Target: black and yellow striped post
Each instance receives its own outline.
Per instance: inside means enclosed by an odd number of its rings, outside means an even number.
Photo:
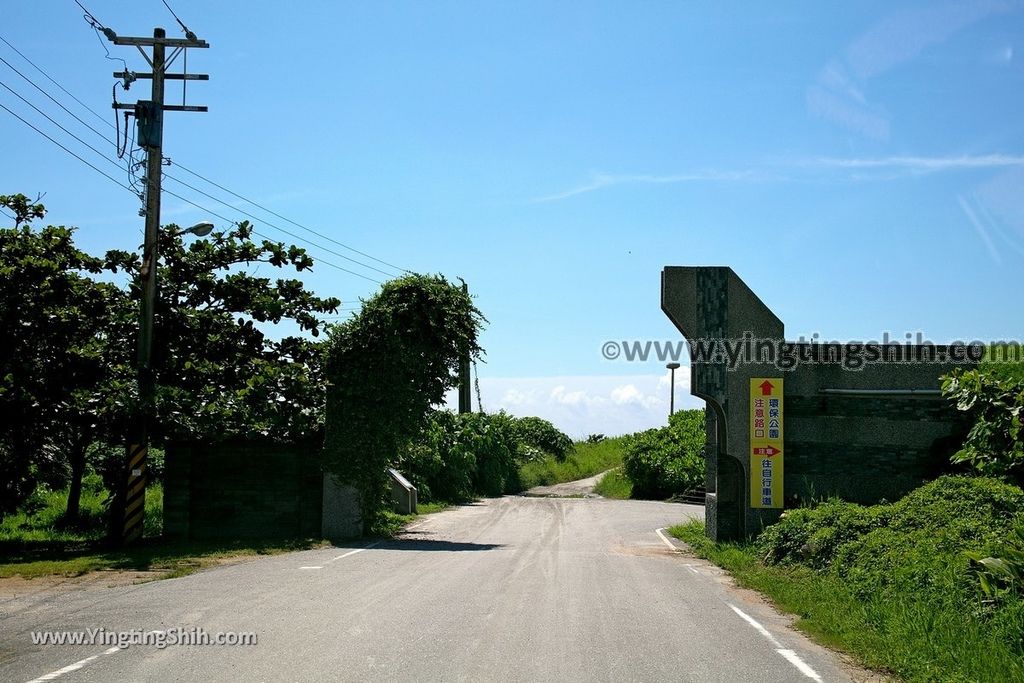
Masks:
[[[128,461],[127,480],[124,510],[124,523],[122,533],[122,540],[127,544],[142,538],[145,507],[146,473],[145,468],[148,448],[145,442],[141,444],[130,444],[128,448]]]

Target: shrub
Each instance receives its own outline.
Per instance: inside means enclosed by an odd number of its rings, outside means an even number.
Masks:
[[[493,496],[519,491],[518,463],[521,451],[515,419],[504,413],[490,414],[475,413],[455,414],[445,410],[432,412],[420,438],[415,440],[405,449],[397,465],[417,488],[420,500],[427,501],[466,502],[478,494]]]
[[[704,483],[705,465],[703,450],[705,440],[704,421],[704,410],[678,411],[671,416],[667,427],[647,430],[628,437],[623,456],[623,472],[632,484],[632,495],[636,498],[666,498],[676,493],[683,493]]]
[[[1007,476],[1024,483],[1024,380],[1008,376],[1000,377],[996,369],[1002,366],[990,366],[968,371],[958,368],[943,378],[942,388],[945,396],[955,402],[959,410],[970,412],[974,418],[974,423],[961,450],[952,457],[953,462],[968,464],[981,474],[991,476]]]
[[[998,544],[992,554],[977,552],[968,552],[968,557],[971,562],[971,567],[977,576],[983,592],[990,597],[998,598],[1009,592],[1019,596],[1024,592],[1024,523],[1020,523],[1006,539]]]
[[[1024,519],[1024,490],[992,478],[945,476],[921,487],[894,503],[868,507],[832,500],[815,507],[788,511],[778,523],[766,529],[755,541],[766,564],[804,564],[839,577],[858,595],[865,598],[904,593],[931,595],[933,600],[952,601],[965,609],[975,602],[976,580],[969,567],[967,552],[977,552],[994,546]]]
[[[538,417],[525,417],[521,418],[513,418],[513,426],[516,439],[523,453],[522,461],[529,461],[536,458],[539,450],[541,458],[545,454],[549,454],[559,461],[563,461],[569,453],[573,452],[574,448],[572,440],[548,421]]]
[[[519,473],[521,486],[526,489],[536,486],[542,486],[582,479],[622,465],[622,453],[626,437],[613,437],[594,443],[576,443],[574,452],[563,461],[559,461],[550,456],[538,461],[521,462]]]
[[[473,499],[473,479],[476,462],[474,454],[466,449],[456,449],[456,423],[459,416],[447,411],[435,411],[430,416],[420,438],[413,441],[396,464],[417,488],[419,501],[428,502],[441,500],[451,502],[464,502]]]
[[[801,508],[785,512],[779,523],[767,527],[757,540],[764,561],[769,564],[793,563],[802,562],[817,568],[825,568],[831,564],[839,547],[874,529],[885,526],[892,514],[888,506],[866,507],[832,498],[814,507]]]

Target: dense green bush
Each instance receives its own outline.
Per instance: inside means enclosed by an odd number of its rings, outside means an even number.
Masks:
[[[1024,489],[994,479],[977,477],[945,476],[921,487],[894,503],[864,506],[833,499],[812,507],[786,511],[779,522],[766,528],[757,541],[766,563],[802,563],[824,568],[832,568],[837,560],[840,548],[850,543],[860,543],[863,537],[881,529],[889,529],[904,536],[917,532],[942,539],[948,545],[978,545],[1009,532],[1015,519],[1024,514]]]
[[[953,461],[968,464],[981,474],[992,476],[1008,476],[1024,484],[1024,379],[999,376],[995,369],[984,367],[968,371],[958,368],[943,378],[942,388],[946,397],[956,402],[958,409],[972,414],[974,422],[962,449],[953,456]]]
[[[703,451],[705,441],[704,420],[704,411],[697,409],[677,412],[671,416],[667,427],[647,430],[628,437],[623,456],[623,471],[632,484],[632,495],[636,498],[666,498],[677,493],[683,493],[703,484],[705,479],[705,461]]]
[[[540,457],[551,454],[557,461],[562,461],[575,449],[571,438],[559,430],[550,422],[541,418],[529,416],[520,418],[512,418],[516,439],[521,450],[520,460],[527,461],[538,459],[536,451],[540,451]]]
[[[767,528],[756,541],[766,564],[804,564],[842,577],[853,590],[865,597],[882,593],[934,593],[936,598],[960,600],[966,606],[976,595],[977,583],[966,552],[981,552],[999,544],[1024,518],[1024,490],[996,479],[946,476],[927,484],[894,503],[867,507],[834,500],[813,507],[786,512],[780,522]]]
[[[456,449],[456,423],[458,416],[448,411],[434,411],[430,416],[420,438],[414,440],[405,450],[396,465],[417,489],[419,501],[428,502],[440,500],[457,503],[473,499],[473,479],[476,463],[474,455],[465,448]]]
[[[883,637],[911,638],[926,646],[924,654],[902,653],[899,667],[922,672],[922,662],[944,656],[953,640],[957,646],[962,638],[985,651],[974,654],[1005,673],[999,680],[1019,680],[1024,673],[1024,595],[1014,577],[1020,576],[1024,545],[1024,536],[1011,535],[1024,524],[1024,490],[995,478],[945,476],[919,488],[895,503],[867,507],[832,500],[811,508],[787,511],[778,523],[765,529],[754,544],[765,563],[810,567],[849,593],[863,612],[867,625]],[[915,675],[911,680],[973,680],[934,672],[930,675]],[[988,596],[982,591],[979,576],[993,586]],[[998,558],[1005,558],[1005,563],[989,561]],[[961,651],[953,659],[967,656]]]
[[[503,412],[492,414],[473,413],[457,414],[442,410],[432,412],[421,438],[414,441],[405,451],[397,464],[417,488],[422,501],[464,502],[478,495],[495,496],[520,490],[519,465],[542,451],[521,441],[520,421]]]

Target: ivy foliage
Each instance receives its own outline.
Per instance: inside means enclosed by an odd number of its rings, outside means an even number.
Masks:
[[[461,354],[477,360],[482,352],[477,336],[485,320],[466,292],[440,275],[411,274],[385,283],[377,294],[364,302],[359,314],[330,329],[327,372],[327,419],[324,455],[326,468],[360,492],[364,519],[370,526],[383,505],[387,468],[407,448],[411,440],[424,430],[431,407],[442,404],[447,391],[456,387]]]

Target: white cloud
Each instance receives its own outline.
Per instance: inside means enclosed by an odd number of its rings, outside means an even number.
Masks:
[[[806,97],[807,107],[811,113],[871,138],[887,139],[890,131],[889,116],[882,105],[870,101],[865,91],[871,79],[916,58],[928,48],[944,42],[953,35],[974,23],[991,15],[1019,7],[1019,3],[996,0],[976,2],[952,2],[927,4],[920,8],[895,11],[879,21],[848,45],[842,55],[830,60],[819,72],[816,81],[808,87]],[[1003,52],[1007,61],[1012,59],[1012,48]]]
[[[997,250],[985,226],[979,219],[963,196],[958,196],[958,202],[961,208],[975,229],[982,241],[985,245],[991,257],[996,264],[1001,263],[1001,259]]]
[[[504,410],[516,416],[534,415],[548,420],[575,438],[581,438],[591,433],[614,435],[629,433],[666,424],[669,406],[669,380],[667,372],[657,374],[618,376],[577,376],[508,378],[480,377],[480,387],[484,408],[489,412]],[[684,367],[676,371],[676,409],[703,407],[703,402],[689,394],[689,368]],[[457,406],[456,392],[451,392],[446,403],[450,409]],[[476,409],[476,395],[472,400]]]
[[[595,174],[591,182],[566,191],[539,198],[534,202],[552,202],[622,184],[666,184],[703,181],[775,181],[790,182],[819,180],[823,172],[832,171],[845,174],[841,179],[856,181],[884,181],[931,173],[993,169],[1024,168],[1024,156],[1000,153],[985,154],[935,155],[900,155],[880,157],[821,157],[781,161],[754,168],[735,170],[705,170],[668,175],[623,175]],[[873,125],[865,120],[864,126]]]
[[[1024,166],[1024,156],[1000,154],[985,154],[981,155],[938,156],[902,156],[851,158],[839,158],[823,157],[803,162],[807,165],[848,169],[893,169],[920,172],[932,172],[967,169],[980,169]]]
[[[700,170],[685,173],[666,175],[640,174],[619,174],[595,173],[589,182],[568,190],[534,199],[534,203],[551,202],[613,186],[627,184],[673,184],[693,182],[708,182],[750,180],[764,179],[754,170],[725,171],[715,170]]]

